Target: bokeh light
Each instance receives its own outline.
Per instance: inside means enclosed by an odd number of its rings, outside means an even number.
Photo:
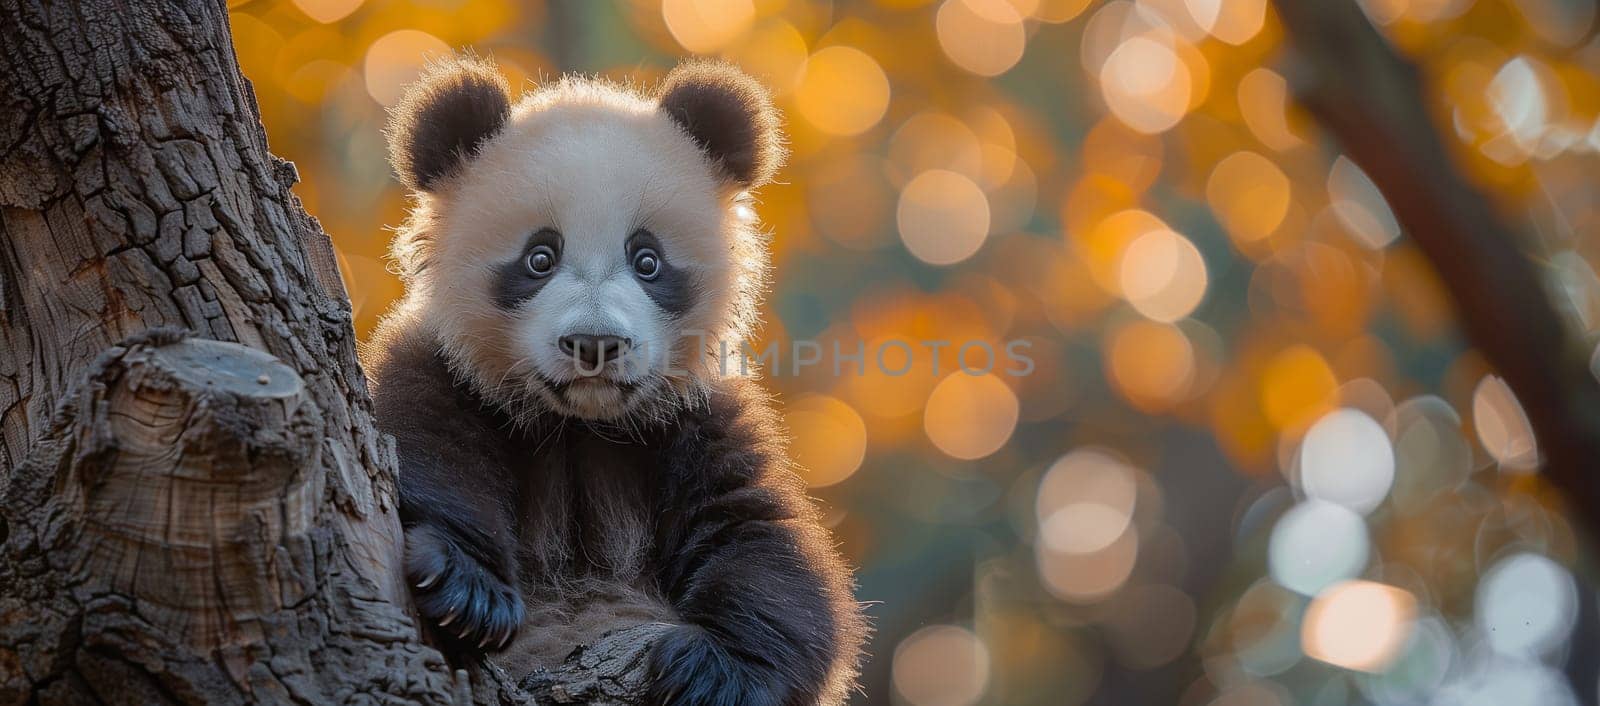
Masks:
[[[1399,226],[1387,203],[1369,177],[1347,158],[1341,157],[1334,162],[1328,177],[1327,184],[1331,208],[1350,235],[1363,245],[1376,249],[1386,246],[1399,236]]]
[[[1519,56],[1510,60],[1501,67],[1487,87],[1488,99],[1504,130],[1485,146],[1488,157],[1505,164],[1521,164],[1536,150],[1551,118],[1546,86],[1548,69],[1538,60],[1525,56]]]
[[[1141,35],[1129,38],[1117,47],[1106,60],[1099,77],[1103,98],[1113,114],[1132,129],[1147,133],[1159,133],[1174,127],[1188,111],[1193,88],[1190,70],[1173,46],[1152,36]]]
[[[1139,552],[1139,539],[1136,529],[1131,528],[1102,550],[1084,554],[1071,553],[1054,550],[1047,542],[1035,545],[1038,570],[1042,581],[1051,594],[1064,601],[1076,604],[1094,603],[1114,594],[1129,579]]]
[[[960,174],[946,170],[929,170],[918,175],[908,183],[900,195],[896,218],[901,238],[908,250],[920,260],[934,265],[951,265],[966,259],[976,253],[987,237],[990,225],[989,203],[983,191],[970,179]]]
[[[906,638],[895,649],[893,657],[893,681],[898,694],[913,706],[969,706],[978,702],[984,695],[990,676],[990,655],[985,643],[969,630],[952,625],[936,625],[921,629]]]
[[[1011,388],[994,375],[988,373],[976,375],[958,371],[948,375],[934,388],[927,401],[924,416],[924,428],[930,441],[942,452],[954,458],[970,460],[985,457],[1000,449],[1010,437],[1017,423],[1019,412],[1018,401]]]
[[[1479,586],[1476,601],[1476,623],[1495,652],[1514,657],[1540,657],[1564,643],[1577,618],[1577,595],[1571,574],[1548,558],[1534,554],[1520,553],[1503,558],[1486,572]]]
[[[421,30],[403,28],[384,35],[373,42],[366,52],[364,74],[367,90],[372,99],[385,106],[393,105],[398,101],[404,85],[416,79],[426,60],[449,56],[450,48],[442,39]]]
[[[667,28],[683,48],[693,53],[709,53],[722,49],[747,31],[755,19],[755,8],[752,0],[662,0],[661,11]]]
[[[1451,626],[1437,616],[1419,617],[1412,622],[1409,638],[1402,644],[1381,672],[1370,674],[1358,683],[1368,698],[1379,703],[1427,703],[1438,693],[1453,668],[1459,667],[1460,656],[1455,633]],[[1366,636],[1359,635],[1356,640],[1364,640]]]
[[[822,395],[813,395],[791,402],[785,409],[785,420],[791,436],[791,453],[808,484],[813,487],[829,486],[842,481],[858,470],[865,456],[867,444],[867,429],[860,415],[846,403],[836,398]]]
[[[1090,554],[1107,548],[1127,531],[1132,520],[1137,496],[1136,471],[1111,453],[1100,449],[1084,449],[1069,453],[1053,463],[1041,481],[1036,502],[1036,510],[1040,540],[1053,551],[1069,554]]]
[[[806,38],[795,25],[780,18],[758,24],[722,51],[728,58],[764,82],[776,94],[781,96],[790,93],[798,86],[806,71],[809,54]]]
[[[1121,293],[1138,312],[1155,321],[1169,323],[1185,318],[1198,307],[1206,291],[1208,279],[1204,261],[1198,249],[1185,237],[1169,230],[1161,229],[1145,233],[1128,245],[1122,255],[1120,286]]]
[[[1301,646],[1307,656],[1347,669],[1369,672],[1383,671],[1393,662],[1411,635],[1416,607],[1415,597],[1403,590],[1371,581],[1350,581],[1329,586],[1311,602],[1305,615]]]
[[[1301,479],[1307,495],[1341,505],[1362,514],[1370,513],[1384,500],[1394,480],[1395,468],[1394,454],[1387,433],[1373,418],[1362,412],[1350,409],[1340,409],[1326,415],[1314,424],[1304,437],[1300,452]]]
[[[330,23],[335,22],[351,14],[361,6],[363,0],[294,0],[294,5],[304,12],[308,17],[321,23]]]
[[[1232,654],[1246,673],[1256,676],[1270,676],[1280,674],[1301,662],[1299,619],[1303,611],[1305,599],[1264,578],[1243,590],[1229,613],[1224,616],[1226,623],[1220,627],[1219,636],[1227,642]]]
[[[1299,429],[1309,424],[1331,408],[1336,399],[1338,381],[1327,361],[1319,352],[1305,345],[1296,345],[1283,349],[1269,360],[1262,374],[1262,409],[1270,421],[1280,429]]]
[[[831,46],[815,52],[806,63],[804,76],[795,92],[795,107],[804,118],[819,130],[833,135],[848,136],[862,133],[877,124],[887,110],[890,96],[890,84],[880,65],[864,51],[848,46]]]
[[[1472,399],[1473,421],[1480,441],[1492,457],[1507,471],[1527,471],[1533,469],[1537,461],[1537,448],[1531,426],[1521,406],[1508,386],[1498,376],[1487,376],[1478,385]]]
[[[1397,406],[1394,413],[1395,435],[1395,481],[1393,494],[1395,501],[1408,509],[1414,509],[1438,494],[1451,491],[1467,480],[1473,465],[1472,447],[1463,433],[1463,423],[1459,415],[1442,399],[1436,396],[1424,396],[1408,400]]]
[[[936,16],[935,25],[941,49],[952,62],[964,69],[980,76],[996,76],[1010,69],[1022,56],[1026,41],[1026,34],[1021,17],[1011,0],[943,0]]]
[[[1269,572],[1279,584],[1303,595],[1315,596],[1331,584],[1358,576],[1368,562],[1370,541],[1367,529],[1361,516],[1342,506],[1320,500],[1310,500],[1293,507],[1281,517],[1272,531],[1268,551]]]
[[[978,183],[990,180],[984,169],[985,155],[984,144],[974,130],[964,121],[944,111],[924,111],[912,116],[898,125],[888,143],[888,161],[899,180],[907,181],[929,170],[949,170]]]
[[[1221,223],[1236,240],[1247,242],[1259,240],[1272,234],[1284,220],[1291,204],[1291,184],[1287,177],[1276,164],[1256,152],[1240,151],[1227,156],[1213,168],[1206,182],[1206,199]]]
[[[1249,41],[1261,30],[1264,24],[1268,0],[1185,0],[1194,20],[1216,38],[1229,44],[1238,45]]]
[[[1237,90],[1238,101],[1242,118],[1253,135],[1261,142],[1273,150],[1282,151],[1289,150],[1304,144],[1290,121],[1289,87],[1285,78],[1270,68],[1254,68],[1240,79]]]
[[[1166,223],[1156,216],[1142,209],[1128,209],[1112,213],[1092,224],[1091,228],[1080,233],[1074,233],[1076,246],[1090,269],[1090,274],[1102,289],[1109,294],[1120,295],[1124,254],[1131,244],[1146,234],[1169,229]]]
[[[1198,363],[1193,345],[1181,329],[1173,325],[1148,322],[1132,322],[1114,329],[1110,334],[1105,354],[1106,364],[1114,387],[1135,406],[1151,412],[1170,408],[1188,397],[1198,375]]]
[[[1485,660],[1489,664],[1477,665],[1458,682],[1441,689],[1435,698],[1435,703],[1458,706],[1575,706],[1579,703],[1561,673],[1547,666],[1533,663],[1512,661],[1496,662]]]

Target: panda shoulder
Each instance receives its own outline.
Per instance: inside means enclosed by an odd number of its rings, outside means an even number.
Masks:
[[[784,426],[771,395],[755,380],[737,376],[709,381],[705,402],[682,416],[672,433],[679,437],[675,446],[690,449],[688,457],[698,459],[712,458],[727,459],[724,471],[764,485],[776,482],[780,487],[789,474]]]
[[[416,312],[398,309],[384,316],[368,340],[360,345],[360,356],[380,421],[390,415],[408,414],[418,407],[442,407],[453,405],[457,392],[453,377],[443,357],[438,338]]]

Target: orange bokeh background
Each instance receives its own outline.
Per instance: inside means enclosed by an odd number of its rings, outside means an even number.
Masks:
[[[531,86],[570,70],[649,85],[685,55],[725,56],[767,83],[784,115],[793,158],[756,207],[773,234],[775,279],[758,348],[802,339],[869,354],[866,374],[824,365],[768,373],[794,437],[794,455],[859,577],[877,627],[857,702],[937,706],[975,704],[1397,704],[1439,693],[1450,703],[1592,703],[1595,685],[1574,642],[1596,640],[1595,626],[1575,620],[1589,564],[1565,512],[1533,469],[1538,453],[1516,397],[1461,340],[1451,302],[1369,178],[1292,101],[1294,64],[1268,0],[606,0],[558,2],[451,0],[256,0],[231,3],[233,38],[275,152],[298,165],[296,192],[335,240],[361,337],[402,291],[385,255],[408,198],[385,163],[384,112],[427,58],[463,48],[493,57],[516,85]],[[1594,3],[1562,0],[1361,0],[1369,19],[1423,70],[1441,131],[1461,166],[1520,230],[1564,319],[1594,342],[1599,326],[1600,53]],[[887,375],[870,360],[886,341],[1027,342],[1032,370],[971,375],[916,348],[906,375]]]

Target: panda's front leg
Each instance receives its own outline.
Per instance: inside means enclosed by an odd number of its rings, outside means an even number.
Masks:
[[[511,572],[483,556],[482,542],[465,538],[442,524],[424,522],[405,528],[405,570],[418,611],[431,628],[432,633],[453,654],[472,654],[502,649],[511,642],[523,620],[524,608],[520,594],[513,584]]]
[[[459,454],[448,460],[411,444],[401,444],[400,513],[405,535],[404,571],[419,613],[442,648],[456,657],[501,649],[512,641],[526,613],[516,584],[515,535],[507,503],[513,490],[490,461]]]
[[[841,703],[851,682],[866,630],[860,607],[852,597],[850,575],[825,529],[818,524],[799,481],[790,472],[763,408],[718,402],[711,413],[687,426],[667,455],[664,524],[657,549],[659,586],[683,623],[670,629],[655,645],[650,664],[652,681],[646,702],[655,705],[714,706],[791,706]]]
[[[670,592],[675,609],[685,622],[669,630],[657,643],[652,656],[652,683],[647,704],[694,706],[784,706],[819,703],[840,652],[837,591],[830,591],[804,545],[820,539],[804,519],[769,517],[704,521],[681,559],[687,572]],[[743,501],[730,498],[723,508],[707,508],[708,516],[737,512]]]

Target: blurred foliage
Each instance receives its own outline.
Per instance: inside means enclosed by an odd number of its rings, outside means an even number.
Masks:
[[[1562,704],[1595,699],[1593,605],[1573,524],[1534,470],[1538,453],[1515,397],[1460,340],[1447,296],[1370,181],[1291,103],[1293,63],[1266,0],[606,0],[549,3],[453,0],[233,2],[233,37],[277,153],[296,162],[304,181],[295,190],[335,240],[362,336],[402,290],[386,266],[387,228],[402,220],[406,196],[389,174],[381,131],[385,109],[426,58],[464,47],[495,58],[516,85],[576,70],[649,85],[683,55],[724,55],[766,81],[787,117],[793,160],[757,206],[774,233],[776,284],[765,313],[767,341],[810,340],[871,356],[886,341],[952,341],[940,370],[920,347],[906,376],[819,367],[768,371],[795,437],[795,453],[859,575],[878,628],[860,702],[909,704]],[[1437,119],[1464,170],[1521,229],[1566,320],[1592,342],[1600,325],[1599,226],[1600,46],[1592,0],[1362,0],[1369,18],[1421,66]],[[951,364],[961,342],[1027,340],[1031,375],[968,375]]]

